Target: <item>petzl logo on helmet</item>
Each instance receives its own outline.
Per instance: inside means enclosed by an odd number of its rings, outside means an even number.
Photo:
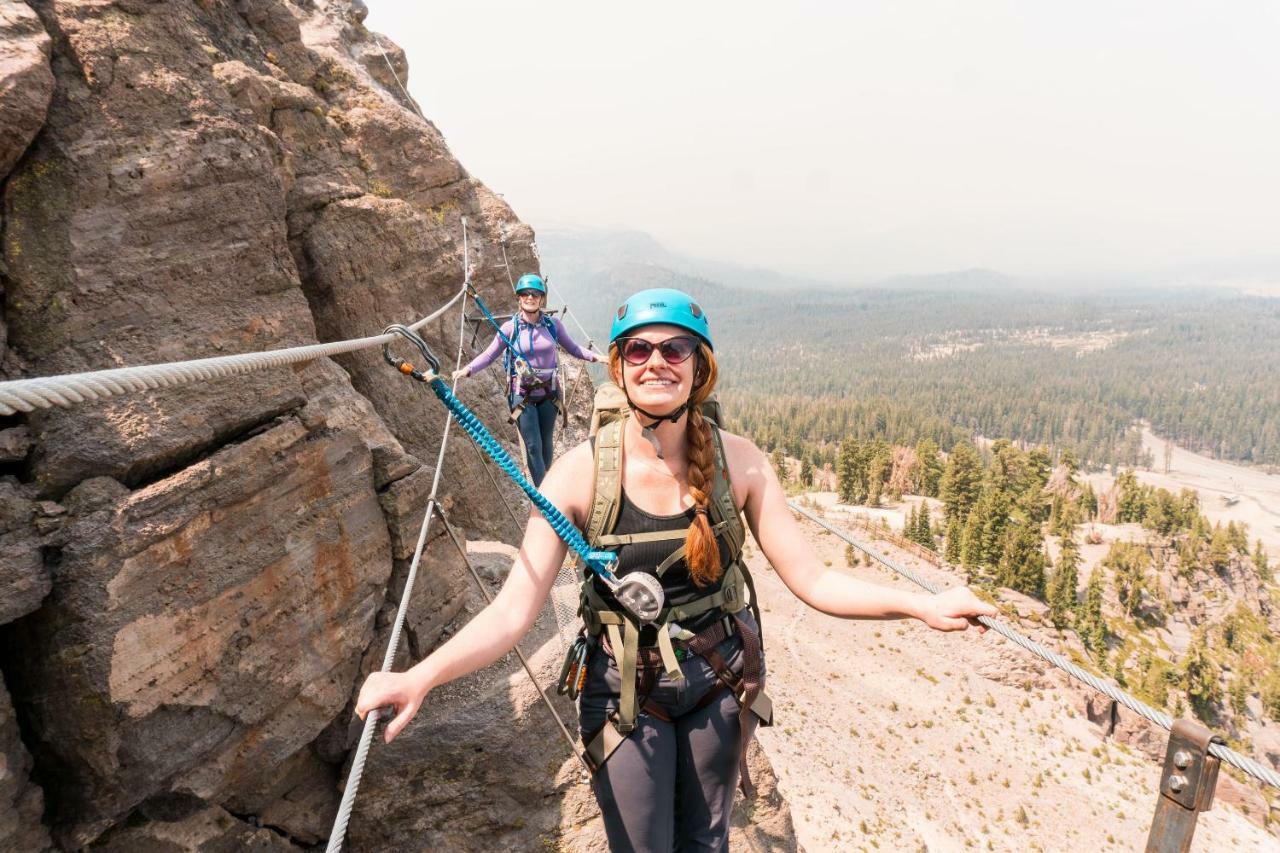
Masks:
[[[666,308],[667,304],[664,302],[653,302],[648,306],[652,309]]]

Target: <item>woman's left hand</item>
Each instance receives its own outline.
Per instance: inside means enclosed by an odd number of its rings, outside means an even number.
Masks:
[[[596,363],[603,363],[607,362],[607,356],[600,353],[594,351],[590,351],[592,358],[591,360]]]
[[[967,586],[952,588],[936,595],[928,596],[925,600],[918,618],[933,629],[947,632],[965,630],[972,624],[982,633],[988,629],[977,620],[977,616],[995,617],[1000,613],[995,606],[980,599]]]

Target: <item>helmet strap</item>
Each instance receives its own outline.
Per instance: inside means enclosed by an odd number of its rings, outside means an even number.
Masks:
[[[664,421],[677,422],[686,412],[689,408],[692,392],[690,398],[671,412],[663,415],[654,414],[643,409],[636,405],[631,399],[627,387],[624,373],[622,382],[624,394],[631,410],[654,422],[647,425],[642,424],[641,435],[653,446],[657,459],[665,459],[660,443],[654,430]]]

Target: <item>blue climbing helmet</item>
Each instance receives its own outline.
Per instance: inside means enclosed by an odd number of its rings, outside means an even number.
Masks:
[[[518,279],[514,286],[515,293],[518,294],[526,290],[534,290],[546,295],[547,291],[544,281],[538,274],[525,274]]]
[[[627,299],[616,311],[610,334],[611,346],[619,338],[643,326],[666,324],[677,326],[693,333],[706,343],[709,348],[714,349],[705,312],[689,295],[679,290],[668,288],[656,288],[638,292]]]

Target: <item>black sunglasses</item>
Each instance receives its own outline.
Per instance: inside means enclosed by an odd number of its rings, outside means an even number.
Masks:
[[[624,360],[631,365],[639,366],[648,362],[654,350],[657,349],[662,359],[669,364],[679,364],[689,359],[698,349],[698,340],[690,336],[676,336],[656,343],[640,338],[619,338],[620,352]]]

